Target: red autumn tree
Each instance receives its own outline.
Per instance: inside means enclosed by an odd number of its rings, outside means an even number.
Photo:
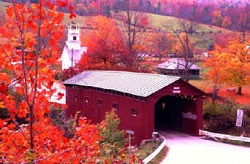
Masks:
[[[235,33],[230,33],[231,32],[227,33],[220,33],[214,34],[213,38],[214,44],[214,49],[219,49],[217,50],[221,49],[226,48],[229,44],[230,41],[234,39],[237,39],[238,35],[235,35]]]
[[[38,3],[27,6],[24,4],[17,4],[13,0],[13,5],[8,7],[6,11],[6,21],[1,27],[0,54],[1,58],[0,79],[1,83],[0,91],[1,109],[6,108],[10,116],[6,119],[0,119],[0,163],[68,163],[95,162],[98,155],[99,143],[98,145],[99,137],[96,125],[91,125],[84,119],[79,119],[75,135],[70,139],[63,136],[64,132],[57,127],[51,124],[50,118],[47,116],[50,110],[50,104],[49,99],[53,93],[52,87],[53,81],[56,71],[53,66],[59,57],[60,51],[58,47],[58,43],[63,34],[63,26],[61,23],[63,19],[63,14],[56,11],[57,7],[48,1],[40,0]],[[60,6],[65,6],[64,1],[59,3]],[[23,119],[22,123],[16,118]],[[70,16],[74,16],[73,12]],[[29,124],[22,124],[27,122]]]
[[[86,56],[83,56],[82,60],[78,64],[81,69],[95,68],[100,69],[111,69],[119,63],[125,62],[124,61],[120,59],[125,59],[123,58],[124,52],[124,42],[121,33],[113,20],[109,18],[101,16],[97,16],[88,21],[91,26],[94,30],[91,31],[89,35],[85,38],[88,49]]]
[[[159,31],[160,32],[156,32],[152,33],[148,40],[149,42],[149,47],[148,47],[150,54],[154,54],[158,56],[159,60],[160,63],[161,61],[161,60],[164,56],[165,55],[169,54],[172,50],[173,51],[174,40],[174,36],[172,34],[166,33]]]

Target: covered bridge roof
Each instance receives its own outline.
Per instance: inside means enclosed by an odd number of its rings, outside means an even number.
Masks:
[[[140,73],[121,71],[115,71],[93,70],[91,71],[85,71],[69,79],[64,82],[65,85],[73,85],[89,87],[115,91],[141,97],[146,97],[171,84],[180,79],[180,77],[163,75],[158,74],[144,73]]]

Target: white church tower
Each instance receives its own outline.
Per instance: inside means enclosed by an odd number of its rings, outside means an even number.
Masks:
[[[81,47],[80,36],[80,32],[79,25],[73,22],[71,22],[68,27],[68,38],[67,36],[68,40],[66,41],[66,45],[67,45],[69,49],[78,49],[78,51]]]
[[[62,65],[62,70],[67,69],[76,65],[80,60],[83,54],[87,52],[87,47],[81,47],[80,34],[80,29],[78,24],[73,22],[71,22],[68,27],[68,32],[66,44],[63,50],[62,57],[61,55]]]

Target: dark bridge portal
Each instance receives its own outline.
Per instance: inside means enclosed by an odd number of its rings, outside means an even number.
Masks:
[[[182,115],[183,103],[183,99],[179,97],[173,96],[164,96],[166,97],[163,97],[156,103],[155,108],[155,129],[170,129],[175,130],[182,131]]]
[[[191,134],[195,134],[197,130],[197,116],[196,109],[195,100],[188,96],[180,95],[168,95],[170,96],[165,96],[159,99],[155,105],[155,129],[158,130],[170,129]]]

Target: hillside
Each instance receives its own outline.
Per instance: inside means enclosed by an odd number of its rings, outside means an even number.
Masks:
[[[149,23],[145,32],[151,32],[157,30],[159,30],[172,33],[176,30],[181,30],[180,24],[180,20],[184,20],[176,17],[170,16],[165,16],[156,14],[152,14],[146,13],[148,14],[142,13],[148,16]],[[216,34],[230,33],[233,32],[227,29],[226,29],[200,23],[195,23],[195,29],[194,29],[196,33],[194,36],[197,40],[206,40],[206,42],[198,48],[205,52],[212,43],[212,36]],[[87,24],[86,19],[93,16],[83,16],[77,15],[77,17],[73,19],[69,19],[69,16],[66,12],[65,16],[65,20],[64,21],[65,25],[72,21],[79,23],[82,28],[87,27]],[[0,11],[5,12],[5,9],[10,3],[0,1]],[[83,30],[83,34],[88,31]],[[117,13],[113,13],[111,14],[115,14]]]
[[[170,33],[174,33],[174,31],[182,30],[182,28],[180,24],[183,19],[175,18],[177,17],[159,15],[155,14],[151,14],[147,13],[148,14],[142,13],[145,14],[148,18],[148,26],[147,26],[145,31],[139,35],[143,35],[143,33],[150,33],[154,31],[159,31]],[[192,34],[194,38],[197,42],[202,40],[205,42],[198,46],[201,52],[202,51],[207,51],[209,47],[209,46],[213,44],[213,39],[212,39],[215,34],[219,34],[221,35],[227,33],[232,33],[235,31],[231,31],[227,29],[221,28],[214,26],[199,23],[195,23],[194,26],[194,34]],[[88,22],[87,24],[86,19],[90,18],[90,16],[81,16],[77,15],[77,17],[73,19],[69,19],[67,14],[66,14],[64,23],[67,24],[71,21],[74,21],[80,24],[80,25],[83,29],[82,32],[83,34],[89,32],[86,30],[87,31],[83,30],[88,26]],[[190,23],[190,21],[184,20],[188,23]],[[115,20],[118,21],[120,20]],[[117,23],[120,24],[122,23]]]
[[[207,4],[222,5],[243,5],[249,2],[247,1],[249,0],[180,0],[178,1],[184,3],[184,2],[192,4],[194,3],[201,4]]]
[[[113,11],[124,11],[128,9],[128,5],[130,10],[143,12],[146,13],[151,13],[163,15],[174,16],[180,18],[188,19],[196,22],[203,23],[240,31],[242,27],[241,25],[245,20],[249,19],[249,6],[249,1],[245,0],[177,0],[179,1],[171,0],[158,1],[154,0],[132,0],[134,1],[120,0],[113,1],[101,0],[96,1],[90,0],[70,0],[70,5],[74,7],[77,14],[86,16],[93,15],[103,15],[110,16]],[[244,28],[246,30],[250,30],[250,24],[248,23]],[[36,2],[39,0],[22,0],[22,2],[32,1]],[[50,2],[54,2],[57,0],[50,0]],[[62,9],[65,11],[68,9]],[[11,0],[4,0],[9,1]]]

